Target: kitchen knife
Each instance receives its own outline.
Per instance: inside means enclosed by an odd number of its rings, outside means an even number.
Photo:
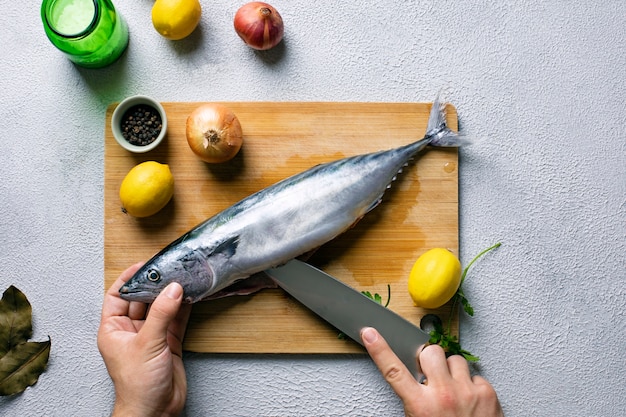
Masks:
[[[355,341],[361,344],[360,332],[365,327],[373,327],[383,336],[391,348],[414,376],[419,379],[416,356],[418,348],[429,340],[430,335],[394,312],[322,271],[304,262],[297,260],[292,260],[281,266],[264,271],[274,279],[279,286],[300,302]]]

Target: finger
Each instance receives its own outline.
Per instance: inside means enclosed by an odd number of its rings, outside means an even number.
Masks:
[[[425,380],[426,379],[424,376],[424,371],[422,371],[422,365],[420,365],[420,361],[419,358],[426,345],[419,345],[421,346],[417,348],[417,352],[415,355],[415,359],[417,362],[417,372],[419,375],[419,377]],[[418,381],[421,382],[423,381]]]
[[[147,340],[167,340],[167,334],[170,324],[174,321],[178,314],[182,303],[183,290],[181,285],[177,283],[171,283],[160,293],[150,307],[145,322],[140,331],[140,335]]]
[[[422,350],[418,357],[420,367],[428,381],[428,385],[437,384],[444,384],[449,383],[452,378],[448,366],[444,350],[438,345],[429,345]]]
[[[482,377],[478,375],[475,375],[471,377],[472,382],[476,385],[480,385],[479,386],[483,385],[491,387],[491,385],[487,380]]]
[[[469,366],[466,359],[459,355],[451,355],[447,360],[449,371],[451,375],[455,380],[465,382],[470,382],[471,380]]]
[[[141,302],[131,301],[128,310],[128,317],[132,320],[141,320],[145,319],[148,308],[148,304]]]
[[[182,345],[190,315],[192,308],[192,304],[183,304],[180,308],[173,322],[170,326],[168,336],[168,343],[173,353],[179,356],[182,356]]]
[[[102,313],[102,318],[113,316],[126,316],[129,312],[129,302],[120,298],[119,293],[119,288],[134,275],[135,272],[141,267],[142,263],[138,263],[131,266],[121,273],[117,279],[106,292],[103,302]]]
[[[414,400],[421,392],[422,387],[414,378],[406,367],[395,354],[381,335],[375,329],[368,327],[361,330],[361,338],[366,349],[385,379],[400,398],[402,401]]]

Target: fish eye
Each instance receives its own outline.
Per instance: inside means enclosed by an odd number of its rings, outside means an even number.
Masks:
[[[152,282],[158,282],[161,278],[160,272],[154,269],[149,269],[146,274],[147,279]]]

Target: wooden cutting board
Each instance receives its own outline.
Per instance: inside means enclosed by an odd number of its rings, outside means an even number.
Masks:
[[[105,288],[109,287],[123,270],[135,262],[148,259],[160,249],[207,218],[258,190],[317,164],[347,156],[399,146],[424,136],[431,104],[425,103],[228,102],[224,104],[235,112],[243,126],[244,144],[239,154],[228,163],[212,165],[202,162],[189,149],[185,136],[185,122],[191,111],[201,103],[162,103],[168,118],[168,134],[165,142],[148,154],[131,154],[118,145],[112,137],[110,122],[116,103],[107,108],[105,126]],[[449,316],[449,305],[434,311],[426,311],[414,306],[407,292],[407,279],[414,260],[430,247],[446,247],[458,255],[458,154],[456,149],[433,148],[426,151],[398,177],[379,205],[354,227],[322,248],[308,261],[358,290],[381,294],[386,301],[388,283],[391,288],[391,309],[418,325],[424,313],[436,313],[446,322]],[[271,289],[249,296],[232,297],[195,304],[184,343],[185,350],[200,352],[235,353],[359,353],[364,351],[356,342],[337,339],[338,331],[279,289]],[[118,192],[122,179],[133,166],[148,159],[169,164],[175,179],[175,193],[171,202],[158,215],[142,219],[132,218],[121,211]],[[448,105],[448,126],[457,129],[456,109]],[[453,333],[459,332],[456,316],[453,321]]]

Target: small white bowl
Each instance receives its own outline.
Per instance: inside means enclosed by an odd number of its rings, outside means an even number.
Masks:
[[[157,147],[162,142],[165,137],[167,129],[167,119],[165,111],[160,103],[149,97],[141,95],[136,95],[124,99],[115,109],[112,115],[111,122],[111,129],[114,137],[121,146],[130,152],[137,153],[145,153]],[[137,105],[143,105],[148,105],[157,110],[160,115],[162,123],[162,127],[160,133],[154,141],[146,145],[138,145],[132,144],[123,137],[121,126],[122,118],[127,110]]]

